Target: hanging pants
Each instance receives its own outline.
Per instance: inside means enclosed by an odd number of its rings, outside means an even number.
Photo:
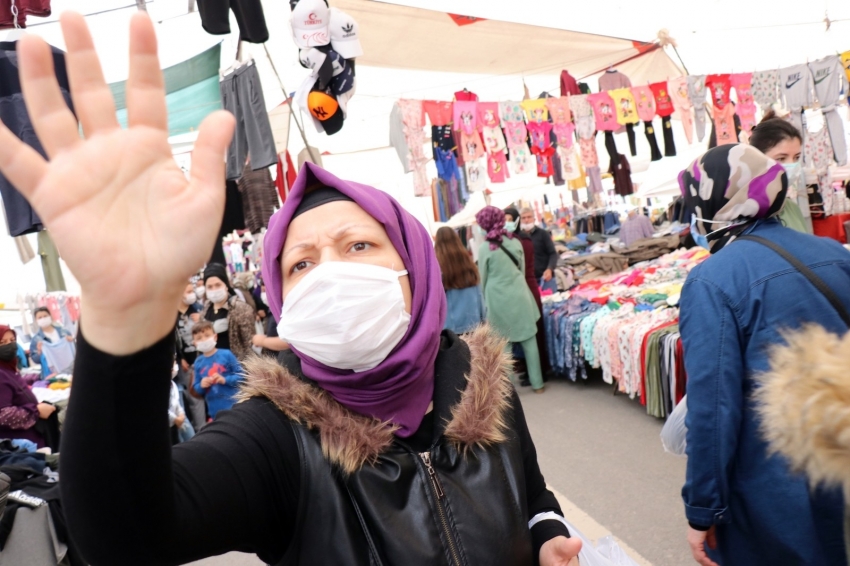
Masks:
[[[662,155],[659,148],[652,121],[646,121],[644,124],[646,137],[651,149],[651,161],[656,161],[662,159]]]
[[[541,366],[540,355],[537,343],[537,338],[535,336],[519,343],[522,348],[524,353],[529,380],[533,389],[537,390],[544,387],[543,376]],[[506,348],[506,352],[510,353],[512,345],[508,344]]]
[[[668,157],[677,156],[670,115],[662,118],[662,126],[665,145],[665,151],[664,155]]]
[[[605,139],[604,144],[609,156],[611,163],[618,163],[618,152],[616,144],[614,137],[614,133],[610,131],[605,131],[604,134]],[[608,169],[611,169],[610,165]]]
[[[246,157],[250,157],[252,170],[258,170],[277,164],[277,153],[267,110],[265,104],[259,75],[256,65],[250,64],[239,68],[220,82],[220,89],[223,107],[236,117],[236,130],[226,155],[226,179],[235,180],[241,177],[246,161]]]
[[[636,136],[633,123],[631,123],[626,125],[626,129],[630,148],[630,152],[633,157],[637,155],[636,144]]]

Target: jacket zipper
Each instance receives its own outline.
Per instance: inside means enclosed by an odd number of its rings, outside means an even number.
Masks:
[[[444,492],[435,469],[432,464],[431,460],[431,456],[429,452],[422,452],[419,455],[426,468],[435,497],[436,505],[440,521],[443,528],[452,558],[455,566],[461,566],[461,562],[455,540],[449,526],[442,500],[445,496]]]

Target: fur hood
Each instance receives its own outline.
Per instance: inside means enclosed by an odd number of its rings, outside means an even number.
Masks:
[[[842,338],[815,324],[797,332],[785,334],[786,344],[774,347],[771,353],[771,370],[760,377],[761,385],[756,394],[763,433],[769,443],[771,451],[785,456],[795,471],[806,473],[812,485],[842,486],[846,497],[850,498],[850,332]]]
[[[338,403],[325,391],[300,379],[275,361],[268,358],[254,357],[244,362],[246,376],[239,395],[240,402],[258,396],[268,398],[293,421],[318,431],[323,452],[327,460],[346,473],[353,473],[365,464],[374,463],[379,455],[392,444],[396,427],[390,423],[350,411]],[[484,325],[475,331],[466,339],[471,357],[471,363],[460,399],[451,409],[451,416],[446,424],[444,437],[462,452],[474,447],[484,447],[505,441],[508,414],[513,388],[509,380],[511,364],[510,356],[505,352],[505,341]]]

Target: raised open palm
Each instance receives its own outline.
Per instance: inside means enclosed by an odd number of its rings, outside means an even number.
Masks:
[[[189,276],[204,264],[213,246],[224,207],[224,154],[232,136],[234,121],[230,114],[216,111],[202,123],[193,154],[191,177],[188,181],[173,159],[168,140],[167,114],[163,77],[159,66],[154,28],[146,13],[133,16],[130,32],[130,72],[127,83],[128,129],[120,129],[110,89],[106,84],[84,17],[68,12],[60,18],[67,47],[66,62],[74,106],[86,139],[80,138],[77,121],[64,103],[56,80],[49,45],[33,35],[20,39],[18,47],[23,94],[36,132],[49,157],[49,163],[0,124],[0,170],[31,203],[53,236],[59,250],[81,285],[83,297],[83,330],[89,342],[113,354],[134,352],[164,335],[174,323],[174,308]]]

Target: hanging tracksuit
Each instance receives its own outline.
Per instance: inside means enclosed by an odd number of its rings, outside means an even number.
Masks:
[[[814,85],[815,94],[820,103],[826,125],[828,129],[835,160],[840,167],[847,164],[847,149],[843,124],[836,107],[841,99],[842,91],[846,96],[848,87],[848,81],[839,55],[832,55],[808,64]]]
[[[688,77],[688,88],[690,99],[694,109],[694,120],[696,127],[697,138],[700,142],[704,139],[706,130],[706,94],[705,75],[693,75]]]

